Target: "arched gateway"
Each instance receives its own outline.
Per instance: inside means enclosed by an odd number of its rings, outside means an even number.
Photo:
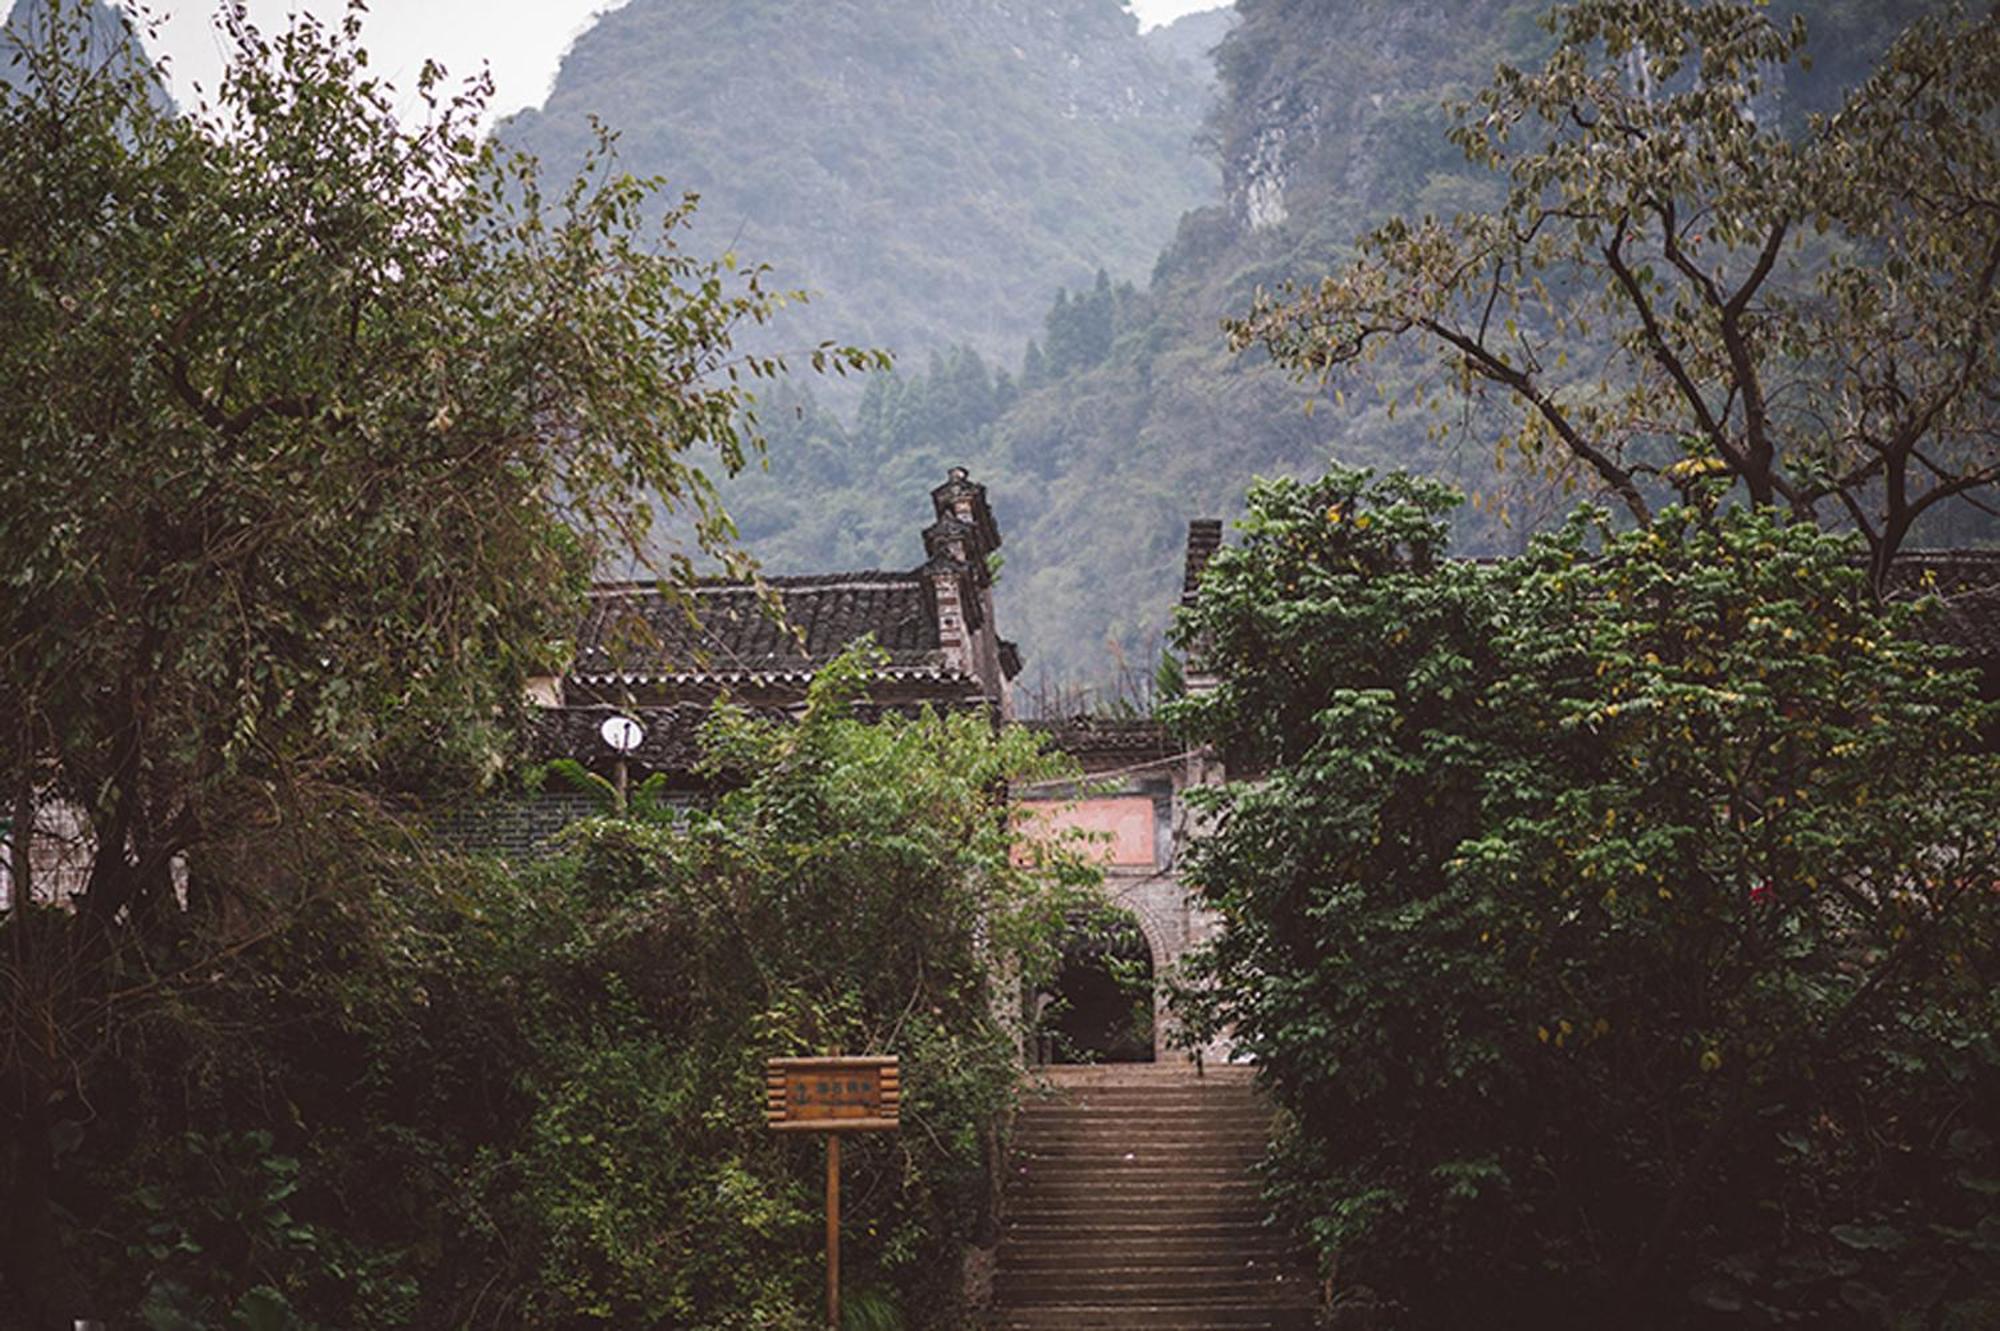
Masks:
[[[1037,1039],[1038,1062],[1125,1063],[1154,1061],[1157,988],[1153,949],[1135,917],[1126,911],[1108,910],[1072,920],[1056,973],[1036,999],[1040,1014]]]
[[[1157,1061],[1188,1057],[1174,1046],[1172,1020],[1164,1000],[1165,985],[1174,978],[1187,951],[1211,935],[1215,917],[1191,897],[1179,874],[1180,850],[1190,830],[1184,795],[1190,785],[1214,779],[1213,763],[1204,752],[1188,752],[1163,726],[1153,721],[1081,719],[1025,722],[1047,734],[1051,744],[1078,760],[1087,784],[1081,789],[1065,784],[1013,790],[1015,801],[1037,810],[1036,821],[1051,832],[1075,830],[1089,834],[1104,874],[1103,890],[1112,918],[1125,922],[1119,940],[1092,940],[1091,925],[1078,931],[1051,993],[1058,1022],[1069,1009],[1115,1003],[1100,974],[1119,979],[1130,997],[1142,997],[1150,1011],[1150,1037],[1139,1051],[1113,1053],[1070,1038],[1037,1042],[1041,1062]],[[1139,971],[1150,971],[1148,991],[1139,996]]]

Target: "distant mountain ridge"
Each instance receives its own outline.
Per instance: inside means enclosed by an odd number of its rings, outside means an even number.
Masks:
[[[907,511],[937,466],[963,462],[987,485],[1007,541],[996,611],[1007,635],[1020,641],[1030,679],[1103,680],[1119,659],[1144,671],[1179,593],[1181,543],[1192,516],[1234,516],[1254,475],[1317,473],[1332,456],[1352,465],[1415,468],[1454,479],[1483,498],[1460,521],[1460,549],[1509,553],[1571,498],[1495,476],[1490,454],[1474,442],[1453,448],[1427,442],[1424,423],[1369,393],[1334,400],[1293,383],[1255,354],[1229,353],[1219,322],[1247,310],[1257,289],[1317,277],[1345,259],[1359,234],[1388,216],[1484,209],[1498,202],[1499,181],[1469,171],[1447,138],[1445,103],[1486,85],[1498,60],[1536,64],[1549,49],[1540,0],[1243,0],[1216,57],[1221,90],[1205,134],[1224,177],[1223,198],[1188,212],[1141,287],[1083,291],[1047,312],[1039,343],[1019,374],[995,374],[961,356],[905,367],[851,425],[814,410],[773,412],[773,477],[754,478],[729,493],[753,549],[777,570],[904,559],[908,536],[887,516]],[[1803,8],[1811,26],[1812,68],[1791,67],[1770,94],[1776,115],[1829,109],[1861,79],[1904,23],[1939,6],[1929,0],[1773,0],[1780,20]]]
[[[1141,277],[1183,211],[1214,197],[1217,173],[1193,145],[1208,98],[1202,79],[1154,53],[1118,0],[819,0],[636,0],[604,15],[568,51],[546,104],[501,123],[498,138],[536,153],[557,179],[571,171],[590,142],[593,115],[619,131],[621,165],[702,195],[692,246],[773,264],[779,285],[812,290],[814,304],[785,323],[776,345],[796,347],[816,337],[856,341],[916,357],[963,341],[1006,358],[1017,356],[1058,284],[1086,282],[1098,268]]]
[[[1152,28],[1143,34],[1144,41],[1166,62],[1183,70],[1206,88],[1214,89],[1219,86],[1213,55],[1238,18],[1235,9],[1226,5],[1185,15],[1169,23]]]

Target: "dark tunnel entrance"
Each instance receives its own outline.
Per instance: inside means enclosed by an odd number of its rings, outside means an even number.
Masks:
[[[1117,1063],[1154,1061],[1154,968],[1151,949],[1135,917],[1126,911],[1111,910],[1072,922],[1057,975],[1042,1000],[1039,1051],[1043,1062],[1072,1063]]]

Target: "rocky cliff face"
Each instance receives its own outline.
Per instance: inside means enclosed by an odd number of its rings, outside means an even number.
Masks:
[[[815,303],[781,328],[774,345],[796,347],[821,337],[860,341],[912,356],[963,341],[1010,359],[1018,355],[1056,287],[1088,281],[1097,269],[1142,276],[1183,210],[1213,196],[1216,176],[1192,143],[1207,99],[1202,83],[1156,57],[1117,0],[639,0],[603,16],[569,51],[546,106],[502,124],[499,138],[538,153],[556,172],[572,169],[588,145],[593,115],[621,131],[622,165],[702,194],[695,248],[729,249],[774,266],[779,284],[811,289]]]
[[[1156,117],[1178,118],[1199,117],[1205,109],[1198,76],[1187,77],[1157,56],[1151,43],[1135,42],[1136,20],[1112,5],[1031,3],[1026,0],[937,0],[933,11],[957,32],[959,43],[1003,54],[1012,61],[1014,71],[1045,105],[1067,119],[1118,121]]]
[[[1230,213],[1247,232],[1267,231],[1308,215],[1364,222],[1398,210],[1439,211],[1486,202],[1482,191],[1466,195],[1459,155],[1443,137],[1448,121],[1441,104],[1469,98],[1489,81],[1495,61],[1532,64],[1545,55],[1551,40],[1537,21],[1550,5],[1537,0],[1240,0],[1241,20],[1217,53],[1223,91],[1210,130],[1217,144]],[[1772,11],[1782,20],[1803,12],[1813,34],[1811,66],[1775,71],[1767,98],[1772,115],[1801,120],[1806,113],[1832,110],[1905,24],[1938,4],[1925,0],[1773,0]]]
[[[1217,54],[1218,94],[1203,137],[1214,152],[1224,189],[1184,215],[1142,286],[1089,298],[1106,325],[1076,350],[1077,299],[1049,311],[1037,359],[1003,386],[906,357],[904,381],[922,370],[929,389],[852,424],[811,415],[774,448],[772,473],[728,494],[768,566],[789,571],[905,564],[913,555],[905,516],[944,465],[966,464],[986,486],[1006,535],[1006,570],[996,592],[1000,628],[1024,647],[1030,690],[1042,670],[1060,679],[1103,679],[1119,659],[1144,671],[1179,590],[1180,547],[1189,517],[1234,514],[1253,475],[1316,473],[1333,456],[1348,464],[1422,469],[1456,480],[1483,501],[1462,511],[1461,550],[1510,553],[1569,499],[1496,472],[1475,430],[1445,447],[1387,397],[1352,391],[1336,401],[1290,380],[1256,355],[1230,353],[1218,322],[1248,308],[1257,289],[1313,280],[1344,260],[1357,236],[1389,216],[1490,208],[1504,182],[1467,169],[1447,137],[1446,101],[1465,100],[1490,81],[1495,62],[1539,63],[1550,39],[1536,21],[1544,0],[1243,0]],[[1112,29],[1130,20],[1076,8],[1074,30],[1033,18],[1025,1],[937,0],[928,12],[954,14],[953,33],[981,32],[1035,125],[1138,127],[1159,101],[1127,101],[1088,50],[1125,51]],[[1815,67],[1773,92],[1777,115],[1826,108],[1868,70],[1894,30],[1933,0],[1811,0]],[[1024,146],[1010,160],[1011,189],[1082,201],[1119,187],[1111,175],[1079,177],[1034,168],[1047,154]],[[1006,282],[970,306],[998,308],[1000,295],[1085,285],[1059,267],[1037,268],[1015,247]],[[936,88],[903,74],[896,96],[935,125]],[[939,319],[929,327],[952,340],[981,339],[979,318],[954,330]],[[984,139],[941,128],[930,137],[956,153]],[[913,248],[898,262],[917,273],[938,258]],[[923,78],[961,77],[984,58],[956,62]],[[866,201],[846,201],[841,217],[868,217]],[[920,217],[928,203],[919,197],[896,205]],[[1420,377],[1405,364],[1393,368],[1406,388]],[[1781,16],[1807,0],[1772,0]]]
[[[1566,500],[1497,474],[1484,447],[1430,445],[1423,425],[1368,394],[1332,401],[1292,382],[1255,354],[1230,354],[1217,321],[1247,309],[1255,289],[1312,280],[1346,258],[1356,237],[1392,214],[1454,213],[1497,205],[1503,182],[1469,170],[1447,136],[1446,101],[1466,100],[1490,81],[1495,63],[1538,64],[1551,42],[1537,21],[1543,0],[1238,0],[1238,20],[1216,53],[1221,91],[1207,131],[1224,178],[1222,203],[1188,213],[1139,298],[1123,306],[1109,357],[1024,393],[994,425],[992,461],[981,471],[1009,528],[1009,563],[997,613],[1030,662],[1063,678],[1102,678],[1115,658],[1143,662],[1177,595],[1178,545],[1190,517],[1234,513],[1253,475],[1317,472],[1332,456],[1352,465],[1416,468],[1453,479],[1482,500],[1462,512],[1459,548],[1478,553],[1511,553]],[[1774,113],[1791,117],[1831,108],[1868,70],[1899,28],[1934,4],[1924,0],[1772,0],[1781,19],[1803,9],[1813,30],[1814,63],[1773,88]]]
[[[1534,21],[1543,5],[1509,0],[1246,0],[1243,21],[1218,53],[1224,96],[1213,123],[1231,214],[1246,231],[1269,231],[1296,217],[1333,211],[1359,222],[1395,209],[1409,200],[1408,184],[1434,174],[1459,175],[1458,155],[1445,140],[1443,102],[1484,84],[1496,60],[1530,60],[1547,41]]]

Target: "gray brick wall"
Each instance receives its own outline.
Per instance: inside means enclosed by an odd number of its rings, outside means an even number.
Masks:
[[[434,831],[445,842],[466,851],[519,860],[536,859],[551,853],[550,841],[568,825],[601,812],[597,798],[553,782],[537,794],[481,802],[456,810],[436,820]],[[701,807],[709,797],[697,791],[669,791],[659,801],[680,811]]]
[[[467,851],[521,860],[534,859],[549,853],[548,842],[567,825],[600,812],[597,801],[584,793],[566,789],[545,789],[533,795],[491,800],[454,811],[437,822],[436,833],[441,839]]]

